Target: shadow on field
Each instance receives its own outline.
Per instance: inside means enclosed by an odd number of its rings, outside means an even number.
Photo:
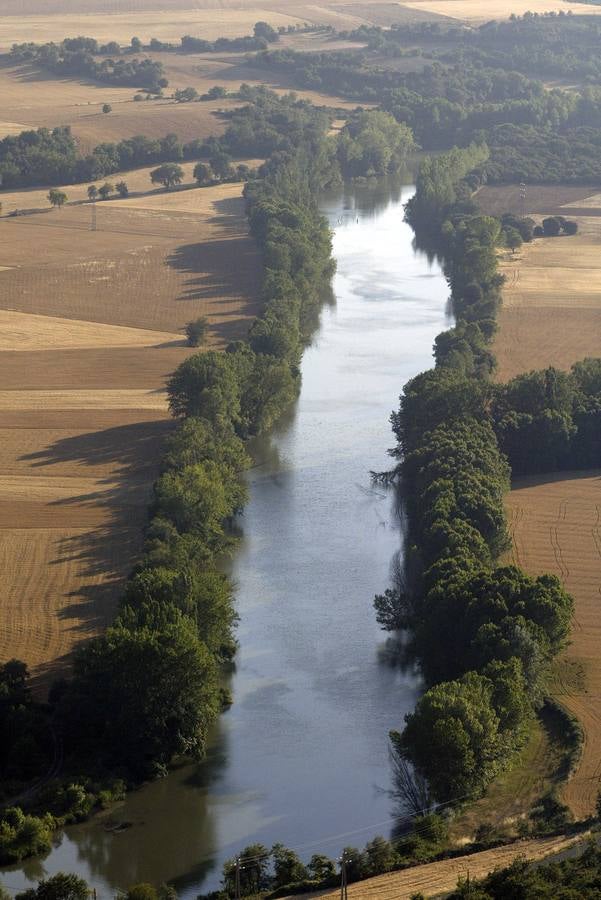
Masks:
[[[70,463],[80,466],[81,476],[97,478],[97,489],[70,497],[51,501],[47,504],[57,519],[69,520],[68,530],[73,532],[57,539],[55,555],[48,565],[75,568],[82,582],[68,595],[70,603],[58,613],[78,639],[84,639],[102,630],[113,619],[123,582],[141,552],[153,481],[157,477],[164,439],[172,426],[172,420],[165,419],[118,426],[61,438],[43,450],[21,457],[37,469]],[[58,658],[37,669],[37,680],[47,683],[64,672],[66,660]],[[96,471],[86,472],[88,466]]]
[[[254,243],[249,237],[234,237],[229,239],[181,245],[167,259],[167,263],[171,268],[188,276],[184,283],[184,289],[177,299],[182,302],[195,301],[204,301],[207,306],[199,311],[218,320],[211,323],[211,332],[225,343],[245,337],[249,326],[249,318],[257,314],[261,271],[259,255]]]

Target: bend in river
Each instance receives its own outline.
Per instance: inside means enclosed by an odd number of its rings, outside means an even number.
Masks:
[[[448,325],[447,286],[438,264],[413,247],[413,231],[403,221],[403,205],[414,189],[382,183],[348,190],[323,199],[322,208],[334,230],[334,253],[339,267],[333,283],[335,302],[324,308],[312,345],[304,354],[302,392],[292,415],[268,438],[252,447],[255,464],[249,475],[251,498],[242,520],[243,540],[230,568],[237,586],[240,648],[232,681],[234,705],[220,720],[206,764],[186,767],[130,795],[123,805],[85,824],[68,829],[50,855],[4,872],[0,879],[14,890],[58,871],[77,871],[104,897],[137,881],[173,882],[184,899],[218,886],[222,862],[248,843],[281,841],[307,857],[318,851],[335,856],[345,844],[362,845],[375,834],[390,832],[391,809],[387,735],[413,707],[420,688],[415,676],[389,664],[372,609],[372,596],[388,586],[402,540],[392,492],[371,485],[369,471],[390,467],[385,449],[393,443],[388,419],[405,381],[431,365],[433,338]],[[111,822],[132,823],[122,832],[111,830]]]

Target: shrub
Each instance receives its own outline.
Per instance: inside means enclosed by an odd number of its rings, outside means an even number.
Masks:
[[[206,317],[202,316],[197,319],[192,321],[185,326],[185,331],[188,341],[188,345],[192,347],[197,347],[205,341],[208,325],[208,321]]]

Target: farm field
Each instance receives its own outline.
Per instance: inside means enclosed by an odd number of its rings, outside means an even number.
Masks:
[[[513,14],[522,15],[528,11],[541,14],[547,12],[571,11],[575,15],[597,15],[601,13],[601,8],[586,4],[578,3],[567,3],[562,0],[483,0],[479,2],[472,0],[409,0],[404,4],[411,9],[444,15],[456,19],[471,22],[478,24],[494,19],[506,18]]]
[[[503,306],[498,316],[499,328],[493,347],[498,363],[497,378],[504,381],[522,372],[553,365],[565,369],[584,357],[599,355],[601,332],[601,268],[598,263],[601,246],[601,207],[582,206],[587,199],[587,188],[579,188],[580,197],[574,195],[577,189],[570,188],[563,191],[554,189],[547,202],[542,198],[528,212],[539,219],[544,215],[561,214],[578,219],[579,233],[575,236],[536,240],[520,249],[515,255],[505,253],[500,269],[506,278],[503,294]],[[503,203],[500,190],[496,195],[478,194],[483,210],[493,212]]]
[[[582,759],[574,778],[562,788],[563,798],[577,818],[585,818],[593,813],[601,781],[601,620],[599,614],[601,607],[601,472],[577,472],[518,480],[508,498],[508,513],[513,542],[513,560],[531,574],[550,572],[557,575],[576,600],[576,611],[572,629],[571,642],[558,663],[554,694],[580,721],[586,734]]]
[[[585,743],[582,759],[574,778],[563,787],[563,798],[578,819],[592,814],[601,778],[601,680],[599,611],[601,607],[601,539],[599,531],[601,503],[601,472],[555,474],[516,481],[506,503],[513,542],[512,560],[531,574],[555,573],[575,598],[576,610],[570,644],[557,665],[555,694],[578,718],[585,730]],[[494,351],[498,360],[497,380],[506,380],[522,372],[551,365],[565,369],[586,356],[599,356],[601,349],[601,269],[599,262],[601,227],[599,198],[587,187],[548,187],[529,191],[527,211],[537,219],[549,213],[577,217],[580,232],[574,237],[538,240],[523,247],[514,259],[507,253],[501,268],[506,277]],[[477,196],[484,211],[500,212],[505,192],[506,208],[518,211],[516,188],[487,188]]]
[[[240,101],[229,99],[191,103],[178,103],[170,99],[170,94],[179,88],[194,87],[201,95],[217,84],[232,92],[237,91],[242,83],[254,85],[263,84],[281,94],[293,89],[292,83],[280,74],[268,69],[258,69],[247,64],[243,54],[180,55],[169,53],[156,53],[151,56],[163,63],[169,83],[165,99],[139,102],[133,100],[135,89],[76,79],[58,78],[28,64],[16,64],[6,58],[0,65],[0,138],[29,129],[69,125],[82,153],[86,154],[101,143],[119,141],[141,133],[154,139],[173,132],[183,141],[222,135],[227,124],[224,114],[240,105]],[[318,104],[353,109],[358,105],[331,94],[312,90],[296,90],[297,95]],[[320,35],[299,35],[304,51],[313,44],[316,51],[325,45]],[[106,102],[112,106],[111,114],[103,114],[102,107]]]
[[[348,895],[351,900],[410,900],[412,895],[421,892],[430,897],[442,895],[454,889],[459,878],[465,878],[468,874],[473,879],[482,878],[496,868],[508,866],[517,857],[526,857],[533,860],[542,859],[552,854],[558,853],[577,843],[575,838],[557,837],[523,841],[489,850],[418,866],[348,885]],[[325,900],[334,900],[340,896],[340,889],[334,891],[297,895],[303,897],[319,897]]]
[[[68,654],[79,641],[102,630],[112,618],[119,588],[140,550],[151,485],[156,476],[162,439],[171,426],[164,389],[165,378],[191,352],[183,342],[182,327],[190,320],[205,314],[210,320],[209,346],[219,347],[244,334],[256,309],[259,271],[255,249],[246,232],[240,184],[183,191],[170,197],[133,198],[125,203],[98,204],[97,231],[90,230],[90,205],[67,206],[62,211],[0,219],[0,323],[1,423],[0,430],[0,558],[4,570],[2,658],[19,657],[27,662],[41,691],[67,664]],[[27,198],[16,195],[12,198],[23,209]],[[239,261],[235,271],[230,267],[233,256]]]

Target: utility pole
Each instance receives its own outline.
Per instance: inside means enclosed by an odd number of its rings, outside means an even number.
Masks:
[[[341,887],[340,900],[348,900],[347,881],[346,861],[343,855],[340,862],[341,866]]]
[[[238,858],[236,859],[235,882],[235,896],[236,900],[240,900],[241,896],[241,890],[240,867],[240,859]]]
[[[521,217],[524,218],[525,214],[525,204],[526,200],[527,192],[526,184],[522,182],[519,186],[520,188],[521,213]]]
[[[91,221],[91,230],[96,232],[97,228],[97,216],[96,201],[94,200],[92,204]]]

